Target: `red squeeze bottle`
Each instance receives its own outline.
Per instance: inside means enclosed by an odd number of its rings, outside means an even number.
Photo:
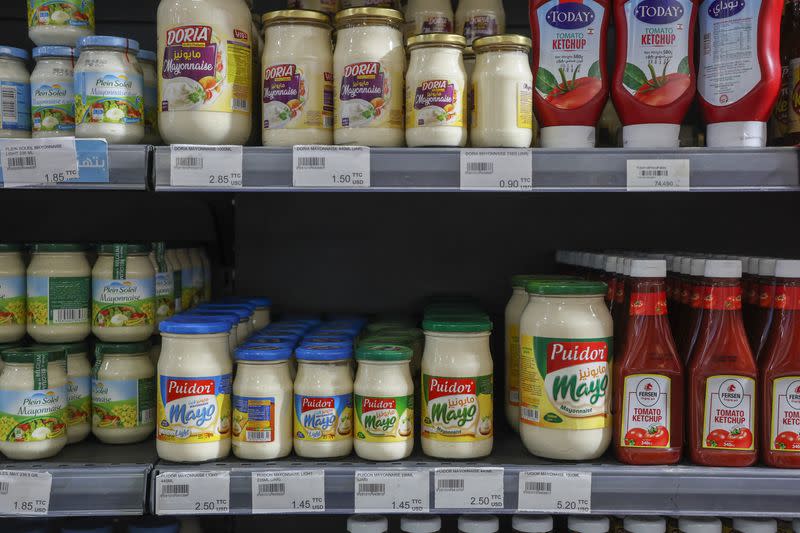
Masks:
[[[604,276],[600,280],[607,283],[608,288],[607,293],[605,298],[606,304],[609,308],[609,311],[613,312],[614,300],[616,289],[617,275],[616,268],[618,257],[616,256],[605,256]]]
[[[617,286],[615,298],[614,311],[612,315],[614,332],[615,350],[619,353],[623,353],[627,330],[628,311],[630,303],[630,280],[629,275],[632,258],[623,258],[622,278],[617,282]]]
[[[707,281],[704,298],[704,311],[700,332],[688,371],[688,418],[689,437],[687,443],[691,460],[697,465],[735,467],[750,466],[757,461],[756,436],[756,388],[757,370],[756,363],[748,344],[741,317],[741,261],[723,260],[707,260],[704,275]]]
[[[667,306],[665,288],[666,264],[664,260],[633,260],[631,267],[630,279],[631,293],[625,350],[621,358],[614,367],[614,381],[617,385],[614,390],[614,448],[617,459],[624,463],[640,465],[675,464],[681,459],[684,436],[683,406],[684,402],[684,368],[675,346],[667,318]]]
[[[749,338],[751,349],[757,360],[759,359],[762,347],[766,342],[773,316],[773,306],[776,286],[776,282],[774,277],[775,273],[776,259],[762,258],[759,263],[758,307],[755,313],[753,334]]]
[[[704,267],[704,263],[697,263],[695,258],[690,258],[688,262],[688,273],[685,277],[684,289],[681,294],[681,308],[678,325],[673,331],[673,334],[677,345],[681,346],[685,339],[690,333],[691,325],[693,314],[693,298],[700,300],[701,296],[698,292],[704,271],[699,269]]]
[[[703,313],[703,296],[707,285],[704,276],[706,259],[694,258],[691,262],[692,275],[696,278],[690,297],[690,308],[688,326],[686,333],[681,339],[678,345],[679,353],[684,364],[688,365],[699,334]]]

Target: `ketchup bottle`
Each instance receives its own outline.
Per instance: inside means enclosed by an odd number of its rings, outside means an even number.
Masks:
[[[766,339],[769,332],[773,314],[773,306],[776,288],[775,273],[776,259],[761,258],[759,264],[758,306],[754,315],[752,333],[748,332],[751,350],[758,361],[762,347],[766,343]]]
[[[631,262],[631,258],[622,258],[622,277],[617,283],[615,298],[615,302],[612,316],[613,320],[615,348],[619,354],[623,352],[627,331],[627,324],[630,290],[630,280],[629,275]]]
[[[750,332],[751,324],[754,320],[758,307],[759,292],[758,267],[760,258],[756,257],[749,257],[747,267],[747,274],[743,276],[743,315],[746,331]]]
[[[679,268],[679,274],[676,286],[675,297],[676,299],[674,308],[671,312],[671,321],[672,331],[679,332],[679,328],[683,320],[683,315],[689,312],[689,299],[691,287],[691,283],[689,278],[690,272],[691,258],[682,255]]]
[[[689,336],[693,315],[693,306],[695,297],[698,301],[697,306],[702,296],[698,293],[699,288],[699,284],[702,278],[704,271],[699,269],[704,267],[704,263],[697,262],[695,258],[690,258],[688,262],[688,274],[685,278],[685,289],[681,295],[681,312],[678,325],[673,331],[674,338],[677,346],[681,346],[684,342],[685,337]]]
[[[616,268],[618,257],[610,255],[606,257],[605,263],[604,276],[601,280],[607,283],[608,288],[605,300],[610,312],[613,312],[614,302],[616,290],[617,277]]]
[[[741,260],[706,260],[704,276],[708,284],[704,292],[704,311],[698,339],[689,367],[688,381],[689,453],[691,460],[697,465],[735,467],[750,466],[757,461],[756,440],[754,434],[756,423],[756,391],[757,367],[746,337],[741,314]]]
[[[692,273],[696,280],[692,288],[690,299],[690,308],[688,326],[686,333],[680,340],[678,347],[679,354],[685,365],[688,365],[699,334],[701,324],[703,315],[703,296],[707,285],[704,277],[705,266],[706,260],[701,258],[693,258],[691,262],[691,267]]]
[[[630,280],[631,292],[625,349],[621,359],[614,367],[614,383],[618,384],[614,390],[614,441],[616,457],[623,463],[647,465],[676,463],[681,459],[684,427],[683,420],[684,386],[683,365],[680,361],[667,318],[667,306],[665,290],[666,262],[662,260],[634,260],[631,266]]]

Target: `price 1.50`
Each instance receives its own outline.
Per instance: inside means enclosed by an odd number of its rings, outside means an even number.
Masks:
[[[365,183],[365,178],[363,173],[359,172],[353,172],[351,173],[340,173],[342,174],[334,173],[332,176],[332,182],[334,185],[347,186],[363,186]]]

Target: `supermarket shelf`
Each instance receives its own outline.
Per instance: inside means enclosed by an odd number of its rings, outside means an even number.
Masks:
[[[534,192],[565,192],[580,191],[611,192],[626,191],[626,165],[629,159],[659,160],[668,159],[689,159],[691,168],[691,188],[698,191],[767,191],[800,190],[800,151],[794,148],[775,148],[727,150],[701,148],[673,150],[634,150],[612,149],[577,150],[532,149]],[[460,170],[460,149],[422,149],[401,148],[397,149],[372,149],[371,154],[371,191],[394,191],[418,192],[459,190]],[[287,148],[244,148],[243,188],[236,191],[292,191],[292,165],[292,150]],[[155,185],[157,190],[193,190],[170,186],[170,147],[157,147],[155,158]]]

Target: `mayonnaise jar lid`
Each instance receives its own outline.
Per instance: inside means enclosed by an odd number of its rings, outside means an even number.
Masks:
[[[147,341],[131,343],[106,343],[98,342],[95,346],[95,355],[137,355],[146,354],[150,351],[152,344],[148,339]]]
[[[530,38],[521,35],[509,34],[497,35],[485,37],[478,39],[473,42],[473,48],[476,54],[481,53],[492,47],[508,47],[521,48],[529,50],[532,48],[532,42]]]
[[[125,252],[128,254],[145,254],[151,252],[151,247],[149,244],[139,243],[102,243],[97,246],[97,252],[100,254],[115,254],[119,247],[125,247]]]
[[[270,308],[272,304],[272,300],[270,298],[262,297],[226,297],[221,300],[221,303],[232,304],[244,304],[253,306],[257,309],[263,309]]]
[[[360,346],[356,351],[356,361],[391,362],[407,362],[411,360],[413,352],[409,347],[400,345],[386,344],[377,344],[373,345],[368,345]]]
[[[56,252],[83,252],[87,249],[86,245],[73,243],[36,243],[32,245],[32,251],[35,252],[49,253]]]
[[[135,54],[139,52],[140,46],[138,41],[121,37],[92,35],[79,38],[76,46],[79,50],[84,48],[91,47],[113,48],[128,51]]]
[[[296,345],[299,343],[302,337],[298,334],[287,332],[274,332],[276,333],[262,334],[251,336],[248,340],[248,342],[268,344],[275,344],[287,342]]]
[[[157,55],[154,51],[146,50],[139,50],[137,56],[137,60],[142,61],[151,62],[153,63],[157,62]]]
[[[275,342],[255,341],[248,341],[242,344],[239,348],[242,349],[258,349],[264,347],[278,347],[287,349],[293,351],[296,346],[295,342],[288,341],[276,339],[274,338]]]
[[[228,334],[231,329],[228,321],[218,318],[198,316],[194,317],[190,320],[176,319],[179,317],[174,317],[161,322],[159,325],[159,331],[163,333],[182,335],[197,335]]]
[[[66,46],[43,46],[39,47],[34,47],[32,51],[32,58],[37,59],[44,57],[69,58],[77,58],[79,54],[78,50],[74,48]]]
[[[462,36],[457,34],[439,33],[430,33],[412,36],[407,41],[407,47],[409,50],[420,47],[431,46],[449,46],[462,49],[466,47],[466,39]]]
[[[299,337],[304,335],[308,332],[308,328],[304,326],[300,325],[282,325],[273,327],[268,326],[257,333],[259,335],[287,334],[291,334],[295,335]]]
[[[607,286],[604,282],[594,281],[562,280],[564,281],[532,281],[527,284],[526,289],[527,293],[543,296],[558,296],[562,295],[575,296],[592,296],[605,295],[607,292]]]
[[[352,347],[342,347],[327,345],[316,345],[314,346],[302,346],[296,349],[295,356],[298,361],[314,361],[327,362],[348,360],[352,359],[353,355]]]
[[[235,350],[234,356],[236,361],[269,362],[287,361],[292,355],[292,348],[284,345],[252,345],[248,344]]]
[[[240,322],[248,321],[252,317],[253,313],[252,309],[248,307],[219,304],[208,304],[202,305],[195,309],[199,311],[225,311],[236,314],[239,318]]]
[[[526,288],[528,283],[532,281],[553,281],[574,280],[578,279],[573,276],[563,275],[550,275],[528,274],[520,274],[518,275],[513,275],[511,279],[511,284],[513,288]]]
[[[3,351],[0,356],[4,362],[11,363],[33,363],[44,360],[51,362],[63,361],[67,358],[64,349],[60,347],[18,347]]]
[[[330,27],[330,19],[327,14],[310,10],[281,10],[265,13],[262,17],[262,22],[265,27],[275,24],[291,22],[300,23],[310,23],[321,24]]]
[[[425,319],[423,323],[423,330],[430,332],[457,333],[473,333],[490,332],[493,328],[493,324],[487,315],[483,314],[448,315],[434,315]]]
[[[60,349],[64,351],[66,356],[81,354],[88,354],[89,347],[87,342],[78,342],[74,343],[66,343],[44,344],[34,344],[31,348],[42,349],[48,349],[52,348],[56,349]]]
[[[358,23],[373,20],[379,23],[385,23],[397,25],[404,23],[405,19],[404,15],[399,11],[393,9],[383,8],[360,7],[358,8],[352,8],[340,11],[335,15],[335,23],[337,30],[357,22]]]
[[[0,57],[4,57],[26,61],[29,59],[28,51],[18,48],[6,46],[0,46]]]
[[[215,318],[213,319],[223,320],[229,323],[229,330],[239,325],[240,320],[238,314],[224,311],[212,311],[206,312],[193,310],[186,313],[172,317],[180,321],[192,321],[196,317]]]

